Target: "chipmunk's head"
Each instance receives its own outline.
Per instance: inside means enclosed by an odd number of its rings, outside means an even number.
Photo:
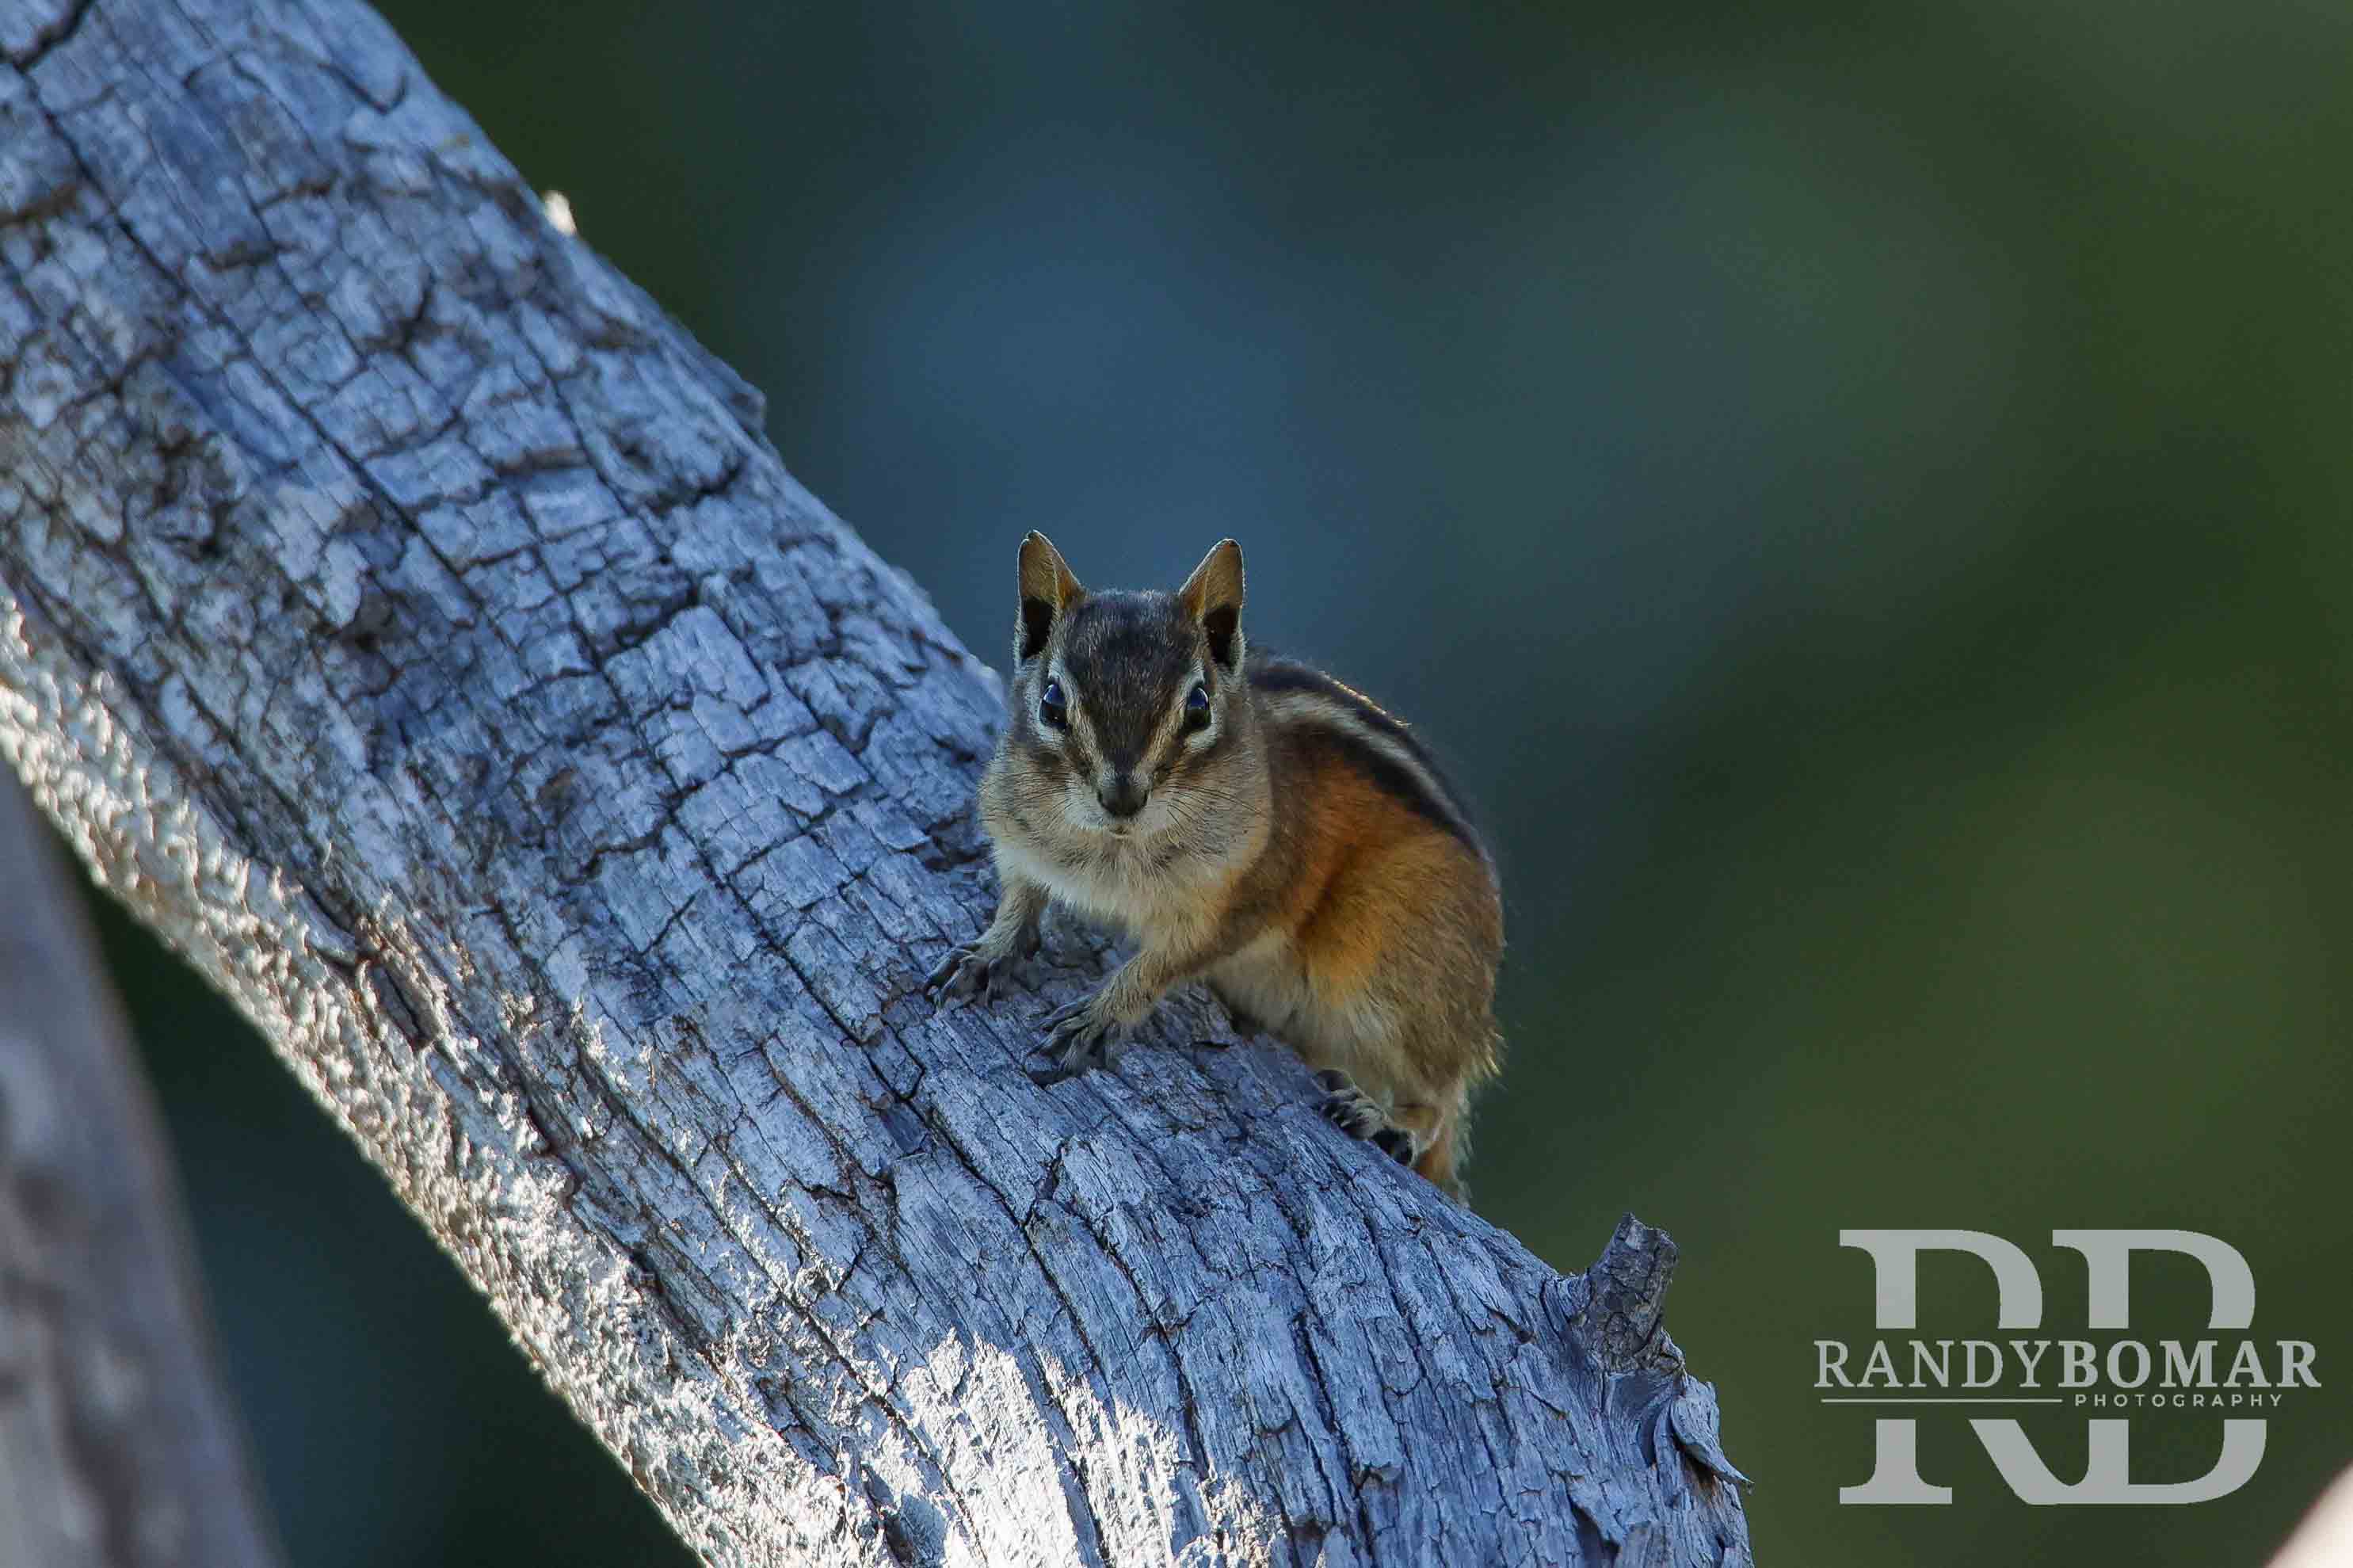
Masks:
[[[1071,828],[1119,837],[1149,838],[1187,820],[1185,800],[1199,804],[1222,791],[1192,794],[1187,786],[1213,786],[1254,751],[1236,744],[1249,728],[1242,684],[1244,577],[1240,550],[1231,538],[1217,544],[1176,593],[1086,590],[1048,538],[1033,531],[1022,540],[1008,744]]]

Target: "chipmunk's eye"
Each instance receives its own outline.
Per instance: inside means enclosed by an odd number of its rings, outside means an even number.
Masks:
[[[1210,699],[1204,684],[1197,683],[1188,694],[1186,705],[1185,724],[1189,730],[1198,730],[1207,726],[1210,719]]]
[[[1039,717],[1044,724],[1057,731],[1068,728],[1068,710],[1065,697],[1058,681],[1049,680],[1041,694],[1039,708]]]

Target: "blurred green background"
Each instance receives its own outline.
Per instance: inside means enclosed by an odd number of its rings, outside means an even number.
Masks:
[[[392,23],[533,183],[569,193],[584,234],[769,395],[773,438],[797,475],[929,589],[968,643],[1001,661],[1017,535],[1044,527],[1090,581],[1173,585],[1218,535],[1244,542],[1258,638],[1321,660],[1421,724],[1483,807],[1504,865],[1513,947],[1502,1004],[1514,1066],[1482,1110],[1479,1206],[1560,1267],[1584,1265],[1630,1207],[1683,1245],[1669,1325],[1721,1394],[1767,1564],[2034,1561],[2258,1563],[2353,1446],[2348,951],[2353,951],[2353,8],[2270,3],[1509,6],[497,5],[400,0]],[[536,1383],[488,1315],[259,1043],[114,916],[106,931],[166,1100],[235,1383],[293,1560],[303,1564],[674,1561],[658,1521]],[[2229,1499],[2190,1508],[2031,1509],[2012,1499],[1958,1420],[1922,1421],[1923,1472],[1957,1491],[1948,1509],[1840,1508],[1871,1467],[1868,1414],[1816,1403],[1812,1340],[1870,1337],[1870,1265],[1835,1239],[1853,1225],[1967,1226],[2007,1234],[2045,1263],[2055,1333],[2084,1309],[2053,1227],[2188,1226],[2236,1244],[2258,1279],[2257,1334],[2316,1340],[2323,1384],[2277,1411],[2259,1476]],[[2136,1479],[2196,1476],[2220,1447],[2211,1416],[2137,1419]],[[2194,1336],[2204,1319],[2198,1271],[2154,1262],[2135,1276],[2139,1337]],[[1958,1265],[1928,1272],[1928,1333],[1986,1332],[1991,1289]],[[2082,1416],[2032,1427],[2060,1474],[2081,1472]]]

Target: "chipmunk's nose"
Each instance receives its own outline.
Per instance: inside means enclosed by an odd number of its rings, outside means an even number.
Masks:
[[[1121,772],[1114,775],[1109,783],[1098,789],[1098,800],[1106,812],[1114,818],[1123,820],[1134,817],[1145,804],[1147,789],[1134,773]]]

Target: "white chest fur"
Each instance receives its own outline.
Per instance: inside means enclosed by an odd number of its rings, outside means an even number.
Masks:
[[[1001,836],[995,845],[1000,871],[1042,885],[1059,902],[1140,939],[1204,916],[1204,888],[1156,863],[1147,847],[1115,842],[1101,852],[1066,856],[1049,853],[1014,834]]]

